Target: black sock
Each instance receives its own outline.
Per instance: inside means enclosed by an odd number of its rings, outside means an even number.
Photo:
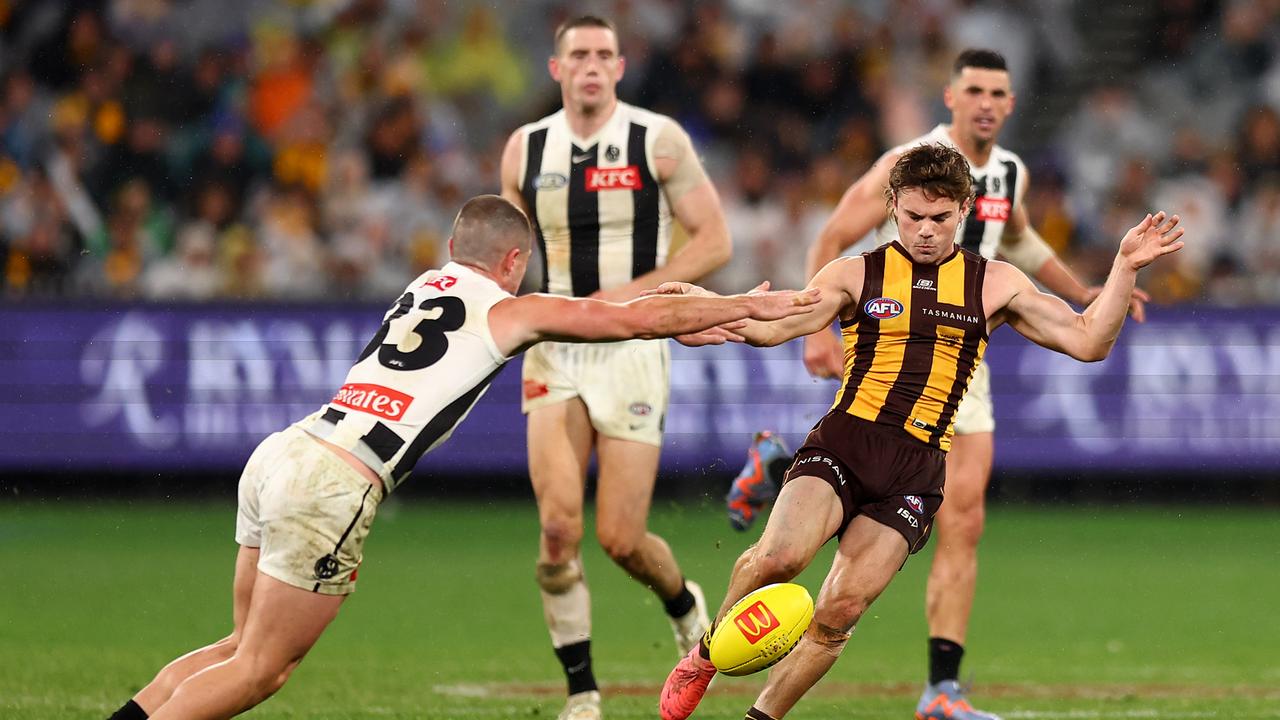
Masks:
[[[929,683],[932,685],[942,681],[958,679],[960,663],[964,653],[964,647],[958,643],[941,638],[931,637],[929,641]]]
[[[776,720],[773,717],[753,706],[746,713],[744,720]]]
[[[673,618],[677,618],[682,617],[692,610],[696,604],[696,600],[686,585],[682,580],[681,590],[674,598],[664,601],[665,610],[668,615]]]
[[[108,720],[147,720],[148,715],[134,700],[130,699],[125,705],[108,718]]]
[[[598,690],[598,686],[593,674],[591,661],[590,646],[590,639],[554,649],[564,669],[568,684],[568,694],[572,695],[583,692]]]

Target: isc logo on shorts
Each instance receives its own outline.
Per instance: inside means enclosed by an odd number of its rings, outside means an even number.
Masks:
[[[868,301],[864,307],[864,312],[869,316],[881,320],[885,320],[894,318],[900,315],[903,311],[903,305],[899,302],[891,298],[884,297],[880,297]]]
[[[619,168],[587,168],[585,179],[585,189],[592,192],[618,189],[637,190],[643,187],[638,166],[632,165]]]

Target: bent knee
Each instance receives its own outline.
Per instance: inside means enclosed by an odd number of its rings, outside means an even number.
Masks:
[[[751,563],[759,577],[766,582],[781,582],[791,580],[804,570],[808,559],[799,553],[786,549],[768,550],[757,547],[752,558]]]
[[[552,512],[545,515],[541,522],[541,533],[544,543],[553,555],[575,556],[583,536],[583,520],[580,514]]]
[[[823,598],[823,604],[815,614],[813,625],[820,625],[845,633],[850,632],[873,602],[874,598],[864,593],[853,591],[836,594]]]
[[[982,537],[985,526],[985,506],[980,500],[976,502],[963,503],[950,507],[944,506],[944,512],[940,513],[936,527],[941,539],[940,545],[976,546]]]
[[[644,536],[644,532],[620,531],[602,528],[597,531],[597,540],[604,551],[616,564],[625,565],[633,559],[639,548]]]

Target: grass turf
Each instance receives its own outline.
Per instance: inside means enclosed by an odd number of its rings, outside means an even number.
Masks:
[[[1005,506],[992,509],[982,551],[982,570],[964,672],[976,676],[975,700],[1012,718],[1280,718],[1280,663],[1274,649],[1280,634],[1280,529],[1274,511],[1178,507],[1044,508]],[[562,702],[560,672],[548,645],[532,571],[538,523],[531,503],[400,503],[394,499],[382,508],[367,550],[358,591],[285,689],[248,716],[259,718],[554,718]],[[203,504],[15,503],[0,506],[0,566],[8,585],[0,597],[0,718],[105,718],[170,658],[224,635],[229,626],[234,510],[229,501]],[[860,624],[843,659],[789,718],[910,718],[925,664],[923,593],[929,552],[914,558]],[[595,606],[595,668],[605,688],[607,718],[654,718],[657,689],[676,658],[660,605],[589,544],[585,558]],[[671,542],[688,576],[702,582],[717,603],[734,558],[756,535],[731,531],[717,502],[696,506],[659,503],[650,526]],[[763,679],[719,680],[696,717],[741,718]],[[830,548],[800,580],[815,594],[830,560]]]

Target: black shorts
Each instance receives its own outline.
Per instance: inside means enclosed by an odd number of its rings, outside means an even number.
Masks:
[[[856,515],[865,515],[900,532],[907,541],[910,553],[918,552],[926,544],[934,516],[942,504],[945,478],[945,452],[922,443],[901,430],[861,419],[840,411],[831,411],[809,433],[784,477],[784,483],[801,476],[812,476],[825,480],[836,492],[842,504],[843,518],[835,535],[840,537]]]

